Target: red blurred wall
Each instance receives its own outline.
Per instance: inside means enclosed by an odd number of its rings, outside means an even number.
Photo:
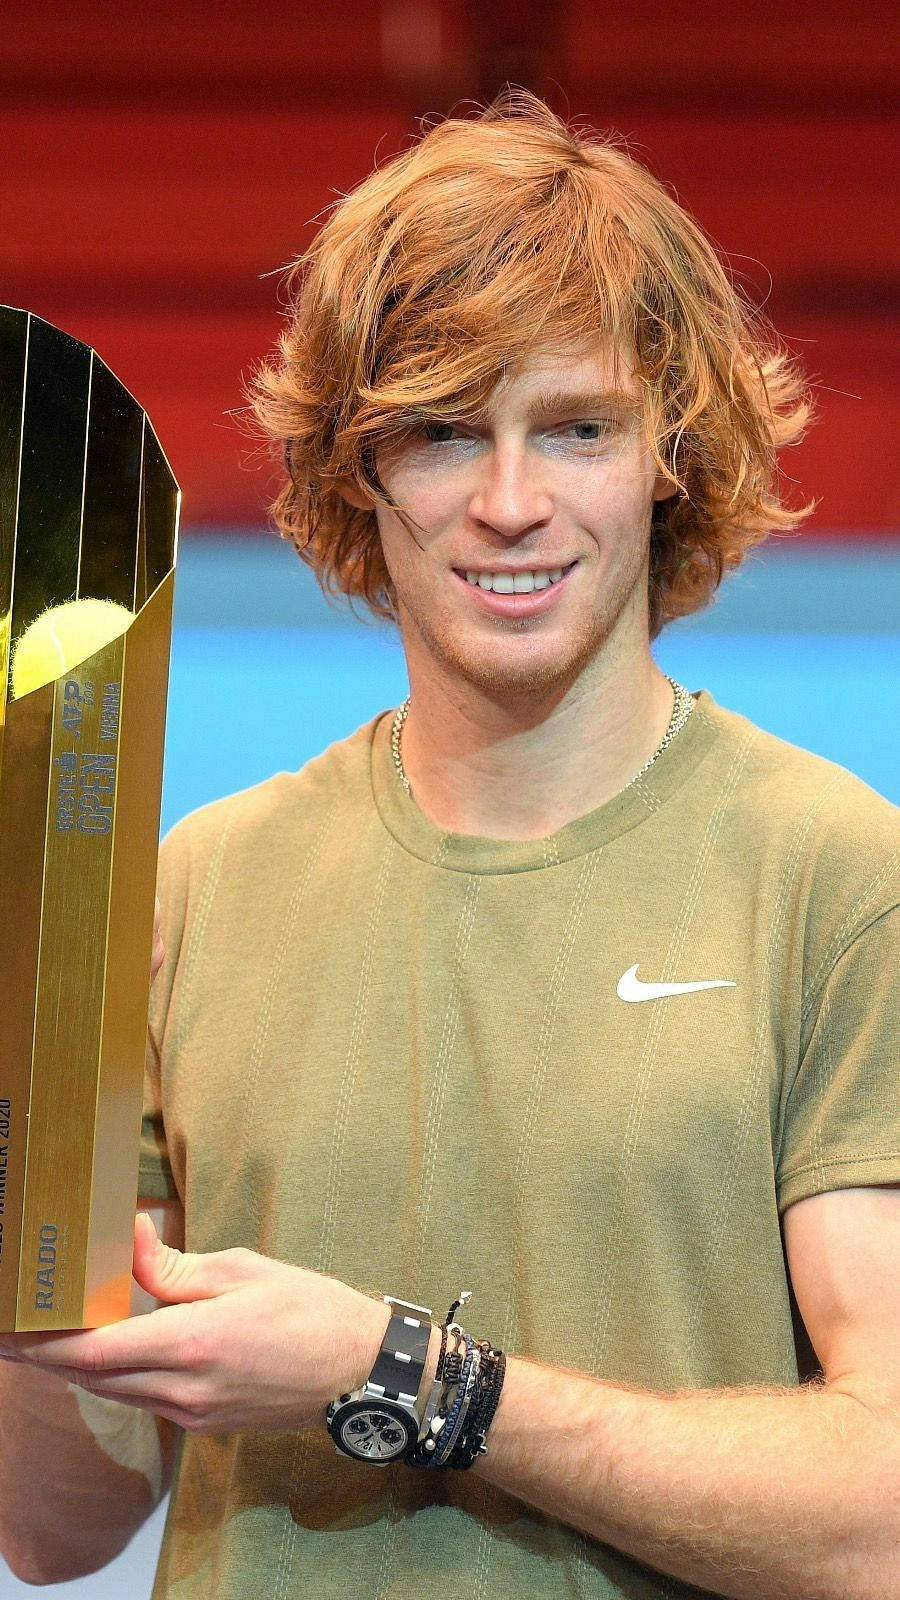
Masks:
[[[897,160],[897,30],[888,5],[757,6],[748,19],[722,4],[635,0],[624,15],[587,0],[347,0],[341,8],[263,0],[254,5],[187,1],[165,20],[134,1],[82,0],[78,7],[7,0],[0,46],[0,299],[34,310],[91,343],[147,407],[184,489],[186,525],[260,524],[274,474],[241,423],[242,377],[271,346],[279,329],[278,269],[303,249],[323,208],[416,134],[417,118],[492,95],[506,78],[525,83],[575,120],[618,132],[694,213],[818,381],[819,423],[784,462],[797,496],[820,498],[812,530],[844,534],[900,532],[894,453],[900,420],[897,237],[890,220]]]

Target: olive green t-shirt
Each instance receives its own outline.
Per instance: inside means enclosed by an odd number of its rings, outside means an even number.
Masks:
[[[188,1248],[205,1252],[240,1245],[444,1312],[462,1286],[474,1290],[466,1327],[512,1352],[650,1389],[796,1384],[810,1369],[786,1274],[779,1217],[795,1201],[826,1189],[900,1181],[900,1128],[895,1015],[899,841],[896,810],[846,771],[767,735],[702,692],[684,729],[639,782],[544,840],[508,842],[445,833],[422,814],[392,768],[387,712],[306,766],[194,811],[161,844],[159,882],[167,960],[153,991],[141,1193],[184,1201]],[[324,1427],[301,1433],[184,1436],[154,1600],[285,1600],[294,1595],[378,1600],[678,1596],[692,1591],[536,1512],[469,1473],[370,1467],[337,1455]],[[660,996],[642,985],[718,984]]]

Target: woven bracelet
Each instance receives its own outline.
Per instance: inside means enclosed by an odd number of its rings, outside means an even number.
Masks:
[[[466,1353],[455,1398],[441,1430],[433,1442],[426,1440],[422,1450],[427,1452],[422,1464],[428,1468],[434,1468],[445,1465],[455,1443],[473,1395],[480,1361],[480,1354],[471,1338],[464,1334]],[[434,1445],[428,1450],[429,1443]]]
[[[470,1409],[467,1424],[447,1462],[448,1466],[464,1470],[470,1468],[479,1456],[487,1453],[486,1437],[498,1407],[505,1374],[506,1358],[502,1351],[486,1348],[482,1355],[482,1370],[484,1374],[480,1394]]]
[[[463,1469],[471,1467],[480,1451],[483,1435],[483,1421],[492,1402],[497,1373],[496,1364],[490,1360],[486,1354],[482,1353],[481,1368],[478,1391],[469,1409],[464,1426],[458,1433],[456,1445],[447,1461],[448,1466]]]
[[[447,1419],[447,1405],[449,1394],[459,1389],[462,1365],[460,1350],[466,1351],[462,1330],[453,1330],[457,1345],[451,1350],[448,1343],[451,1330],[446,1323],[441,1329],[441,1348],[428,1402],[416,1444],[406,1454],[404,1459],[409,1466],[425,1466],[431,1464],[439,1435],[444,1432]]]
[[[463,1469],[471,1467],[479,1455],[486,1453],[486,1436],[497,1410],[505,1377],[506,1359],[505,1354],[485,1341],[474,1341],[454,1319],[456,1314],[471,1298],[471,1291],[463,1291],[451,1305],[441,1329],[440,1354],[417,1441],[404,1457],[407,1464],[429,1468],[452,1467]],[[451,1333],[456,1341],[453,1349],[448,1348]],[[450,1393],[455,1395],[448,1409]]]

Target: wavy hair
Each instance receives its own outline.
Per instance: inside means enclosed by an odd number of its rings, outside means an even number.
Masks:
[[[639,384],[646,434],[659,471],[678,487],[675,495],[654,505],[650,554],[650,633],[708,603],[724,575],[769,533],[791,531],[813,508],[813,502],[792,511],[782,503],[777,451],[799,439],[812,410],[801,371],[760,315],[741,297],[707,237],[657,180],[613,139],[583,134],[564,124],[535,96],[517,90],[471,118],[445,119],[336,203],[309,249],[288,272],[289,313],[277,356],[254,372],[249,399],[258,424],[282,454],[288,477],[270,511],[282,537],[293,542],[326,593],[361,597],[375,615],[397,620],[396,599],[382,552],[375,512],[354,507],[340,494],[340,480],[351,480],[377,503],[392,504],[377,474],[376,450],[403,439],[425,417],[475,416],[499,381],[542,345],[594,341],[626,353]]]

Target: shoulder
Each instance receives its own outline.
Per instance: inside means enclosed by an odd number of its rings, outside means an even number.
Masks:
[[[817,927],[832,951],[845,947],[857,934],[900,904],[900,810],[844,767],[774,736],[702,694],[699,707],[717,731],[707,758],[712,758],[710,777],[724,787],[731,773],[729,847],[748,873],[766,872],[781,886],[775,900],[789,917],[789,904],[803,904],[809,927]]]
[[[858,853],[863,846],[868,861],[896,859],[900,844],[900,809],[846,768],[767,732],[739,713],[721,707],[703,691],[699,701],[700,710],[716,732],[717,765],[732,764],[740,767],[734,791],[741,822],[752,838],[762,839],[767,835],[793,837],[799,829],[805,844],[851,858],[857,870],[865,864]]]
[[[336,742],[296,772],[281,771],[255,785],[209,802],[183,816],[167,833],[160,846],[160,881],[205,871],[226,852],[231,859],[254,859],[254,847],[265,842],[267,852],[276,856],[283,851],[293,853],[335,807],[339,805],[351,827],[356,813],[360,821],[373,810],[371,787],[371,744],[381,713],[343,740]]]

